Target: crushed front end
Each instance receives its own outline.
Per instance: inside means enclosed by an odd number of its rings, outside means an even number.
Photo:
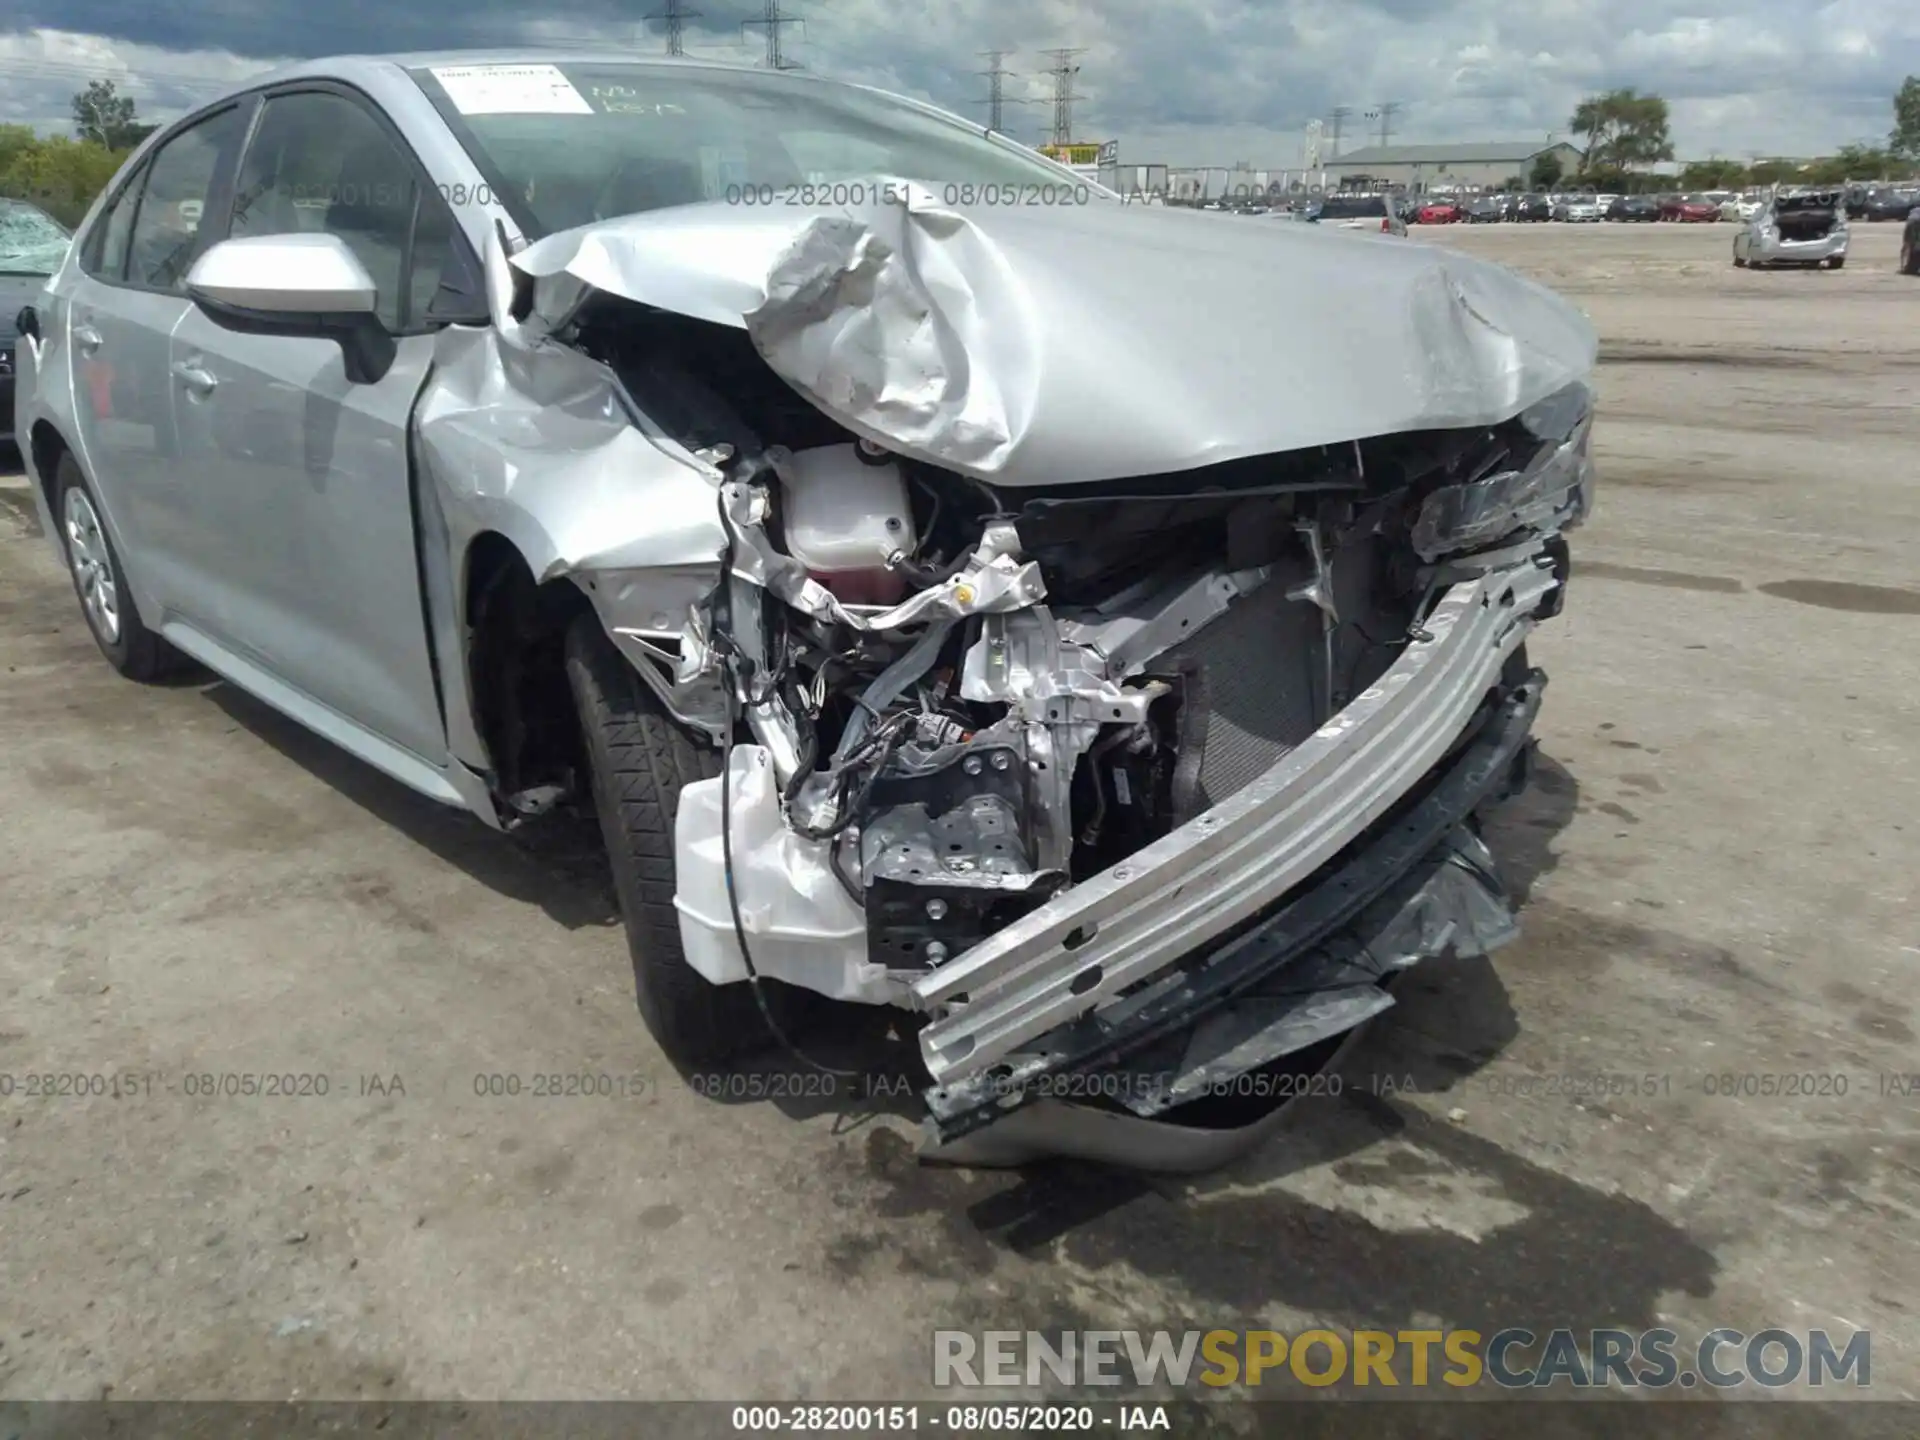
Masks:
[[[1198,477],[1003,492],[860,442],[734,460],[720,492],[729,539],[728,580],[681,665],[724,672],[753,743],[732,745],[725,776],[686,787],[678,824],[679,906],[688,957],[713,982],[744,979],[741,931],[755,970],[846,999],[899,1003],[921,1014],[928,1105],[941,1140],[955,1140],[1061,1088],[1062,1075],[1107,1076],[1085,1090],[1142,1117],[1171,1117],[1224,1082],[1347,1031],[1391,1004],[1384,982],[1425,955],[1488,950],[1513,932],[1499,873],[1475,831],[1475,812],[1522,780],[1543,677],[1523,662],[1528,630],[1558,610],[1568,570],[1563,532],[1584,517],[1591,495],[1590,395],[1575,384],[1499,427],[1423,432],[1232,464]]]
[[[1444,249],[1278,234],[1142,207],[963,210],[902,181],[884,204],[806,216],[688,207],[556,235],[512,259],[537,332],[604,376],[608,401],[566,413],[627,414],[678,478],[657,481],[659,529],[539,573],[583,573],[602,622],[672,717],[725,752],[718,775],[682,786],[674,824],[674,897],[687,961],[714,985],[767,976],[842,1000],[893,1005],[916,1015],[932,1125],[949,1147],[1030,1119],[1075,1076],[1106,1121],[1194,1123],[1195,1098],[1345,1032],[1388,1005],[1390,977],[1426,955],[1491,949],[1514,931],[1496,867],[1477,834],[1476,811],[1523,781],[1543,678],[1525,664],[1526,634],[1561,606],[1569,530],[1590,505],[1592,329],[1565,301],[1512,273]],[[1196,295],[1235,296],[1263,343],[1241,357],[1192,316]],[[555,488],[549,533],[602,533]],[[1150,1164],[1212,1163],[1220,1148],[1208,1142]]]

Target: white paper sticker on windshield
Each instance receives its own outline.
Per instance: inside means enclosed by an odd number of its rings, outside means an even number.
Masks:
[[[523,64],[515,65],[477,65],[433,68],[431,72],[447,93],[457,111],[463,115],[500,114],[592,114],[592,108],[560,70],[551,64]]]

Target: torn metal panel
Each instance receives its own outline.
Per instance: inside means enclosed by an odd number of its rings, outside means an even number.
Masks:
[[[497,533],[514,546],[537,581],[575,577],[611,635],[676,719],[718,736],[725,711],[715,666],[705,662],[698,598],[719,583],[725,536],[718,510],[719,472],[644,421],[610,370],[576,351],[511,325],[507,329],[448,327],[436,339],[435,362],[418,403],[413,442],[433,556],[427,567],[442,642],[460,635],[465,624],[466,555],[479,535]],[[444,668],[452,747],[461,760],[485,770],[491,762],[471,721],[472,697],[465,664],[455,660]]]
[[[718,565],[725,543],[716,501],[720,473],[645,424],[608,368],[560,344],[544,340],[526,347],[504,344],[495,329],[447,328],[438,337],[434,369],[420,400],[416,421],[422,460],[435,477],[457,551],[482,531],[496,531],[515,543],[539,581],[582,570],[640,570],[704,564]]]
[[[1539,537],[1576,527],[1588,513],[1595,467],[1590,454],[1590,421],[1582,421],[1571,438],[1556,446],[1548,443],[1524,467],[1507,469],[1468,482],[1439,487],[1426,497],[1411,529],[1411,544],[1423,560],[1432,560],[1444,554],[1476,550],[1525,533],[1537,544]]]
[[[1318,235],[1313,227],[1262,227],[1180,208],[1131,206],[1098,198],[1078,206],[949,206],[916,182],[882,179],[850,189],[879,197],[866,206],[762,209],[707,203],[606,221],[544,239],[510,262],[536,284],[535,310],[556,325],[578,304],[581,283],[646,304],[746,330],[771,368],[846,428],[909,455],[1003,485],[1067,484],[1187,470],[1219,462],[1413,430],[1496,424],[1591,373],[1598,351],[1592,326],[1562,298],[1503,268],[1439,247]],[[1260,344],[1222,344],[1212,317],[1227,313]]]

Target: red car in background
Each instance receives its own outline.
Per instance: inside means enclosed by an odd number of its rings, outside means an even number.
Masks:
[[[1711,202],[1697,196],[1676,196],[1662,199],[1660,220],[1693,223],[1715,222],[1720,218],[1719,207]]]
[[[1415,216],[1416,224],[1443,224],[1456,223],[1466,219],[1466,211],[1461,205],[1450,202],[1430,202],[1421,206]]]

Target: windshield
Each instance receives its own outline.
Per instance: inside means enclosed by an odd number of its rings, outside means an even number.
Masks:
[[[69,233],[36,207],[0,198],[0,274],[51,275],[62,263],[70,243]]]
[[[936,188],[981,184],[1074,190],[1072,176],[982,131],[873,92],[811,78],[689,66],[595,63],[440,66],[411,72],[445,117],[507,207],[534,238],[601,219],[706,200],[742,204],[839,203],[844,194],[811,195],[806,188],[883,175],[921,181]]]

